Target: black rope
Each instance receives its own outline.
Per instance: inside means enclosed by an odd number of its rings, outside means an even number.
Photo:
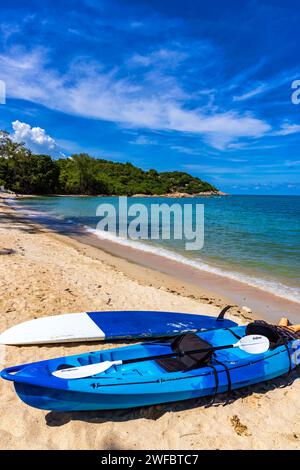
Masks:
[[[284,343],[284,346],[287,352],[288,357],[289,361],[289,369],[287,373],[287,375],[288,377],[291,372],[292,368],[292,363],[291,356],[288,344]]]
[[[224,367],[224,370],[226,374],[227,378],[228,385],[227,392],[227,396],[226,400],[225,405],[228,404],[230,397],[230,396],[232,389],[232,383],[229,369],[225,364],[218,360],[214,358],[215,362],[220,365]]]
[[[224,328],[224,330],[229,331],[236,339],[240,339],[243,337],[237,334],[229,328]]]
[[[211,399],[207,405],[205,405],[205,408],[207,408],[213,405],[215,401],[219,386],[219,382],[218,373],[215,367],[211,364],[208,366],[212,368],[215,380],[215,390],[213,395]]]

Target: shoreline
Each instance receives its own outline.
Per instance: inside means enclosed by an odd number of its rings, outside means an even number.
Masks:
[[[74,223],[70,229],[69,223],[59,220],[59,231],[65,235],[85,245],[96,249],[94,256],[103,261],[103,252],[111,256],[116,268],[122,261],[124,270],[135,279],[137,278],[144,282],[158,276],[163,276],[162,282],[175,285],[178,292],[184,291],[189,295],[196,296],[200,299],[214,303],[217,298],[218,306],[226,304],[234,305],[241,315],[243,305],[251,310],[250,318],[262,318],[275,324],[283,316],[288,316],[293,323],[299,323],[300,304],[297,302],[271,292],[247,282],[243,279],[239,280],[231,277],[196,267],[162,255],[157,253],[122,244],[96,235],[91,228],[78,225],[73,232]],[[47,214],[40,219],[43,225],[43,218],[47,221]],[[16,208],[21,214],[23,208]],[[36,222],[40,221],[38,216]]]

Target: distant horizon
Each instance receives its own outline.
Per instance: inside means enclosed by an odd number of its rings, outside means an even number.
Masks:
[[[212,4],[188,0],[183,4],[178,0],[169,1],[121,0],[95,2],[90,0],[81,0],[71,5],[65,0],[60,1],[59,16],[56,5],[47,0],[39,4],[33,0],[3,7],[1,13],[0,40],[0,128],[9,130],[17,141],[23,141],[33,152],[50,154],[55,157],[84,152],[120,162],[128,161],[144,169],[155,168],[159,171],[183,171],[207,181],[222,191],[239,194],[300,195],[300,71],[296,61],[300,36],[300,10],[292,5],[279,2],[245,0],[242,9],[236,1],[228,4],[218,0]]]

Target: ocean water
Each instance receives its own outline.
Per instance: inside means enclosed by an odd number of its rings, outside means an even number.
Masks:
[[[185,251],[185,240],[176,240],[172,236],[170,240],[134,241],[117,238],[112,233],[102,232],[99,236],[121,243],[131,245],[138,249],[153,252],[206,271],[213,272],[230,278],[239,280],[280,296],[300,303],[300,196],[229,196],[223,197],[180,199],[150,198],[128,198],[128,206],[137,203],[146,205],[166,203],[170,205],[177,203],[181,205],[190,202],[194,204],[204,204],[205,236],[203,249],[195,251]],[[96,210],[99,204],[108,203],[113,204],[118,213],[118,198],[78,197],[40,197],[21,200],[19,204],[30,210],[46,213],[84,225],[86,230],[94,232],[99,219],[96,215]]]

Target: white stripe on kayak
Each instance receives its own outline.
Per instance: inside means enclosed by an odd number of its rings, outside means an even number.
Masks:
[[[95,323],[85,311],[81,313],[66,314],[36,319],[24,322],[9,329],[0,335],[0,344],[16,345],[56,343],[59,342],[68,342],[101,340],[105,340],[105,334]]]

